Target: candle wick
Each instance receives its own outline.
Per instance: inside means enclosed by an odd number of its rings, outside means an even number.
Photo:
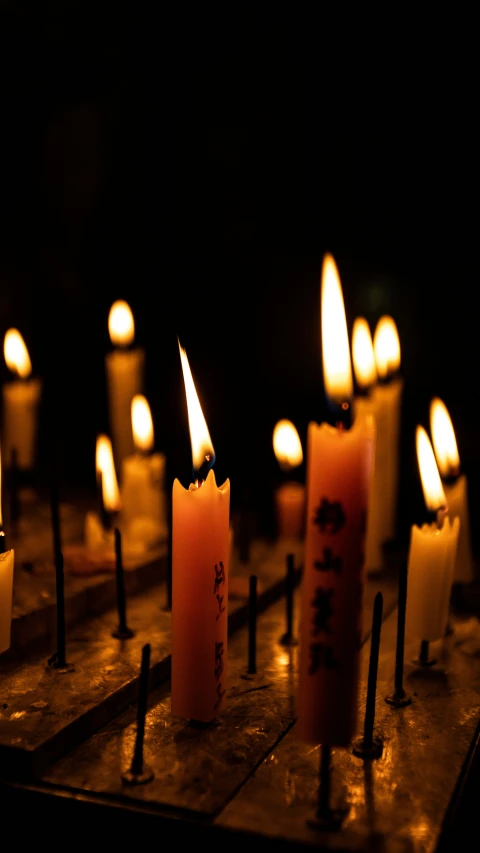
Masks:
[[[438,509],[436,515],[436,521],[438,530],[441,530],[443,528],[445,519],[448,513],[448,506],[443,506]]]

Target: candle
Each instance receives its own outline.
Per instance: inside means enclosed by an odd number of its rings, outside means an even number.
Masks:
[[[397,509],[400,421],[403,380],[398,374],[401,358],[399,337],[394,320],[389,316],[385,315],[378,320],[373,339],[375,359],[379,382],[375,390],[376,405],[377,433],[376,464],[383,473],[381,523],[383,542],[394,539],[397,531]]]
[[[288,479],[275,490],[275,504],[278,536],[283,539],[303,539],[304,529],[305,490],[301,483]],[[286,419],[281,419],[275,426],[273,433],[273,447],[276,458],[282,471],[289,473],[303,462],[303,452],[298,432],[292,422]]]
[[[95,460],[97,480],[97,486],[99,493],[100,510],[98,513],[90,511],[86,514],[84,535],[86,546],[94,550],[113,549],[114,545],[114,522],[120,510],[120,496],[115,468],[111,441],[108,436],[102,434],[97,437]]]
[[[307,512],[304,565],[301,596],[299,689],[298,694],[298,724],[300,736],[306,742],[340,746],[349,745],[355,731],[358,699],[358,679],[363,591],[363,573],[366,518],[375,439],[375,424],[372,416],[360,415],[349,429],[347,421],[353,389],[348,337],[341,284],[334,259],[327,254],[323,262],[321,284],[321,317],[323,368],[326,392],[336,425],[310,423],[308,429],[307,462]]]
[[[133,315],[129,306],[124,300],[117,300],[111,307],[108,320],[109,333],[114,350],[106,355],[106,370],[110,425],[116,464],[120,471],[124,458],[133,454],[134,450],[131,416],[131,402],[135,395],[144,392],[144,372],[145,354],[142,348],[130,348],[134,338],[135,329]]]
[[[2,439],[3,455],[5,467],[10,467],[12,452],[15,448],[17,466],[21,469],[30,469],[34,467],[36,452],[38,409],[41,393],[41,380],[37,377],[31,377],[32,367],[27,348],[19,331],[12,328],[6,332],[4,340],[4,355],[7,366],[17,378],[5,383],[3,387],[3,432]]]
[[[435,398],[431,401],[430,410],[430,422],[433,445],[437,463],[442,480],[450,516],[453,518],[458,516],[460,520],[460,528],[454,570],[453,583],[468,583],[474,579],[474,566],[472,556],[468,499],[468,487],[465,474],[461,473],[458,449],[452,422],[448,411],[444,403],[439,398]]]
[[[154,444],[154,431],[150,407],[145,397],[137,394],[131,402],[131,415],[134,441],[136,452],[123,460],[121,496],[123,525],[128,531],[128,541],[141,540],[147,545],[166,537],[167,533],[166,499],[164,489],[164,479],[166,459],[164,454],[153,452]]]
[[[456,550],[458,541],[460,522],[458,516],[451,522],[447,514],[446,499],[430,441],[424,427],[418,426],[416,432],[416,448],[424,499],[429,511],[436,514],[436,521],[421,527],[412,525],[408,563],[408,576],[406,622],[406,632],[410,637],[425,641],[433,641],[443,637],[448,623],[449,606]]]
[[[12,599],[13,585],[14,561],[14,549],[5,550],[5,537],[3,529],[3,524],[1,494],[1,460],[0,463],[0,654],[10,648]]]
[[[212,721],[223,709],[226,703],[229,548],[230,483],[228,479],[218,489],[213,470],[215,455],[208,429],[196,391],[185,350],[179,346],[186,392],[195,481],[186,490],[176,478],[173,485],[172,530],[172,649],[171,706],[172,714],[185,718],[205,722]]]
[[[377,373],[372,339],[369,326],[365,318],[359,316],[354,322],[352,338],[352,357],[357,389],[354,406],[356,417],[370,415],[374,417],[376,426],[375,457],[369,492],[365,554],[365,571],[372,573],[382,569],[384,562],[382,546],[384,534],[383,515],[384,495],[386,490],[384,461],[387,453],[386,444],[388,432],[387,427],[387,407],[378,405],[375,392],[377,383]]]

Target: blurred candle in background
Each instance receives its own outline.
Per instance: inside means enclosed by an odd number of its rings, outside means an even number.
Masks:
[[[363,578],[366,520],[375,441],[375,423],[371,415],[357,417],[352,427],[349,423],[353,389],[348,336],[341,284],[335,262],[331,255],[326,255],[323,262],[321,284],[321,330],[324,382],[333,424],[310,422],[308,429],[307,460],[307,512],[304,566],[301,593],[300,648],[298,703],[298,726],[301,739],[310,743],[334,746],[348,746],[355,732],[357,720],[359,665],[363,599]]]
[[[400,342],[396,325],[392,317],[385,315],[380,318],[375,329],[373,342],[376,366],[379,382],[375,390],[376,408],[376,415],[380,433],[385,438],[381,438],[377,451],[377,464],[383,472],[383,488],[381,521],[383,543],[396,538],[397,530],[398,479],[401,407],[403,387],[403,380],[399,375],[401,359]]]
[[[109,335],[114,348],[112,352],[108,353],[105,358],[110,425],[116,466],[120,472],[123,460],[134,453],[134,445],[131,416],[131,404],[135,395],[144,393],[145,354],[143,348],[130,348],[134,340],[135,330],[133,314],[127,302],[118,299],[111,307],[108,320]]]
[[[194,473],[192,482],[187,491],[176,478],[173,485],[172,528],[172,647],[171,708],[172,714],[188,719],[207,722],[215,718],[225,707],[227,683],[228,594],[230,540],[230,483],[228,479],[218,489],[213,470],[215,455],[211,439],[198,397],[185,350],[179,344],[186,394]]]
[[[12,460],[12,449],[16,450],[17,465],[19,469],[31,469],[35,466],[38,425],[38,410],[42,387],[41,380],[37,377],[32,377],[32,366],[27,348],[19,331],[12,328],[6,332],[4,340],[4,355],[7,366],[16,377],[3,385],[3,421],[2,450],[5,468],[10,468]]]
[[[288,475],[303,462],[303,452],[299,435],[297,429],[290,420],[282,419],[275,426],[273,433],[273,446],[275,455],[280,468],[288,478],[275,490],[275,505],[278,536],[283,539],[302,539],[305,531],[305,490],[304,485],[291,479]]]
[[[88,511],[85,520],[85,544],[91,549],[101,549],[114,546],[114,523],[120,510],[120,496],[114,461],[111,439],[102,433],[97,438],[96,444],[95,461],[97,480],[97,487],[99,491],[99,512]]]
[[[369,493],[365,555],[365,570],[371,573],[381,570],[384,564],[383,544],[384,538],[384,496],[387,486],[385,478],[385,460],[388,450],[387,410],[385,406],[379,406],[376,395],[377,373],[372,339],[369,326],[365,318],[359,316],[354,322],[352,338],[352,357],[357,390],[354,402],[355,417],[373,416],[376,425],[375,458]]]
[[[10,648],[11,635],[12,596],[13,590],[14,560],[14,549],[6,550],[6,543],[3,528],[2,501],[2,476],[1,458],[0,461],[0,654]]]
[[[461,474],[459,455],[453,425],[448,411],[444,403],[438,398],[433,398],[430,405],[430,423],[433,445],[437,462],[445,493],[449,513],[452,518],[458,516],[460,520],[460,528],[455,562],[453,583],[470,583],[474,578],[474,565],[472,557],[468,496],[468,486],[465,474]]]
[[[164,488],[164,480],[166,459],[164,454],[154,451],[154,433],[152,417],[148,402],[144,396],[136,395],[131,402],[131,413],[135,453],[123,459],[121,484],[122,526],[128,530],[128,540],[141,540],[148,546],[167,537],[167,523],[166,500]]]
[[[460,522],[458,516],[450,521],[447,512],[447,502],[436,463],[433,449],[424,427],[418,426],[416,432],[416,450],[425,503],[430,514],[434,515],[436,520],[430,524],[425,524],[421,527],[412,525],[408,565],[407,608],[406,613],[406,634],[412,639],[423,641],[433,641],[444,637],[448,622],[449,607],[456,551],[458,541]]]

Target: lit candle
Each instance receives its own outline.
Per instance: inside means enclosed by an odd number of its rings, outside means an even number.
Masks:
[[[7,366],[17,378],[5,383],[3,387],[3,430],[2,441],[4,464],[5,468],[9,468],[12,461],[12,452],[15,448],[17,466],[21,469],[32,469],[35,464],[38,414],[38,408],[41,395],[41,380],[37,377],[31,377],[32,367],[28,351],[20,332],[16,329],[8,329],[4,339],[4,355]]]
[[[375,330],[373,344],[379,383],[375,389],[376,407],[376,415],[379,426],[377,433],[376,465],[383,471],[382,498],[383,508],[381,518],[383,542],[394,539],[397,532],[397,511],[400,423],[403,380],[399,375],[401,356],[399,337],[395,322],[390,316],[385,315],[379,319]]]
[[[412,525],[408,563],[408,577],[406,623],[406,633],[412,638],[428,642],[443,638],[448,623],[449,605],[460,522],[457,516],[451,523],[447,513],[447,502],[436,463],[433,449],[427,434],[423,427],[418,426],[416,432],[416,450],[424,498],[428,511],[436,515],[436,521],[421,527]]]
[[[323,368],[326,391],[336,425],[310,423],[308,429],[307,462],[307,511],[305,553],[301,596],[300,661],[298,701],[298,725],[301,738],[307,742],[333,746],[349,745],[356,728],[358,697],[358,680],[363,593],[363,574],[366,519],[375,440],[375,423],[372,417],[361,415],[349,429],[348,420],[353,388],[347,328],[341,285],[334,258],[327,254],[323,261],[321,285],[321,317]]]
[[[352,357],[357,389],[354,406],[356,417],[370,415],[374,417],[376,426],[375,459],[369,494],[365,554],[365,570],[370,573],[382,570],[384,563],[384,557],[382,547],[384,539],[383,513],[384,495],[386,490],[384,461],[387,453],[386,443],[388,434],[387,421],[387,407],[378,405],[375,391],[377,383],[377,373],[372,339],[369,326],[365,318],[359,317],[354,322],[352,338]]]
[[[131,414],[134,440],[136,452],[124,459],[122,468],[121,489],[122,517],[123,525],[128,531],[127,541],[142,540],[148,545],[166,537],[167,533],[166,498],[164,490],[165,455],[154,451],[154,430],[150,408],[145,396],[137,395],[132,399]]]
[[[114,462],[111,440],[108,436],[102,434],[97,436],[95,462],[101,509],[99,513],[91,511],[87,513],[85,520],[85,543],[88,548],[101,550],[107,548],[114,548],[114,522],[118,515],[120,508],[120,496]]]
[[[460,517],[460,527],[453,579],[453,583],[468,583],[474,579],[474,566],[472,556],[468,500],[468,487],[465,474],[461,473],[458,449],[452,422],[448,411],[444,403],[439,398],[435,398],[431,401],[430,410],[430,422],[432,439],[437,463],[442,480],[449,512],[451,518]]]
[[[1,460],[0,463],[0,654],[10,648],[11,628],[12,596],[13,590],[14,558],[14,549],[5,550],[6,542],[3,527],[1,491]]]
[[[289,479],[277,488],[275,492],[275,504],[278,536],[283,539],[301,539],[304,535],[305,488],[301,483]],[[277,422],[273,432],[273,446],[275,455],[281,470],[288,474],[303,462],[303,452],[298,432],[291,420],[283,419]]]
[[[230,486],[229,479],[218,489],[212,467],[215,460],[214,450],[194,384],[185,350],[180,347],[180,353],[186,393],[194,472],[194,480],[187,491],[176,478],[173,485],[172,530],[172,647],[171,706],[172,714],[185,718],[205,722],[211,721],[224,709],[226,699],[228,603]]]
[[[131,404],[135,395],[143,393],[145,356],[144,350],[140,348],[130,348],[135,334],[134,318],[128,303],[119,299],[111,307],[108,320],[109,334],[114,350],[106,355],[106,370],[110,425],[116,464],[120,471],[124,458],[133,454],[134,450],[131,415]]]

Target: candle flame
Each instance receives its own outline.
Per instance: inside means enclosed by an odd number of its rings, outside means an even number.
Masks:
[[[123,300],[117,300],[112,305],[109,313],[108,322],[109,333],[112,344],[115,346],[127,347],[133,342],[135,330],[133,314],[127,302]]]
[[[394,373],[400,368],[401,358],[400,342],[396,325],[392,317],[384,314],[379,320],[375,330],[373,343],[375,359],[378,374],[383,380]]]
[[[449,413],[444,403],[438,397],[431,400],[430,409],[430,422],[433,445],[438,466],[442,477],[456,476],[459,471],[460,463],[458,449],[453,426]]]
[[[417,425],[416,434],[416,449],[424,499],[428,510],[432,512],[436,512],[440,509],[446,507],[447,503],[431,442],[424,428]]]
[[[370,329],[366,319],[362,317],[358,317],[354,322],[352,340],[352,354],[354,370],[357,383],[360,389],[367,390],[377,382],[377,375],[373,345]]]
[[[108,436],[102,434],[97,437],[96,448],[96,467],[97,475],[101,473],[102,479],[102,499],[104,508],[106,512],[117,512],[120,507],[120,500],[118,484],[116,475],[111,441]]]
[[[198,472],[207,461],[211,469],[215,461],[215,454],[207,425],[198,397],[186,352],[178,340],[186,394],[189,425],[192,453],[193,468]]]
[[[132,427],[134,443],[137,450],[147,452],[152,451],[154,444],[154,433],[153,424],[150,407],[146,398],[142,395],[135,395],[131,404],[131,409]]]
[[[32,371],[32,366],[28,351],[22,336],[17,329],[11,328],[6,332],[4,340],[4,355],[7,366],[13,373],[24,379],[28,377]]]
[[[286,419],[282,419],[277,422],[273,432],[273,447],[276,458],[282,470],[287,470],[299,466],[303,460],[303,452],[302,447],[297,429],[291,421]]]
[[[321,322],[323,365],[325,388],[327,394],[331,401],[340,405],[351,399],[353,392],[353,388],[348,335],[342,289],[336,264],[331,254],[326,254],[323,261],[321,281]]]

